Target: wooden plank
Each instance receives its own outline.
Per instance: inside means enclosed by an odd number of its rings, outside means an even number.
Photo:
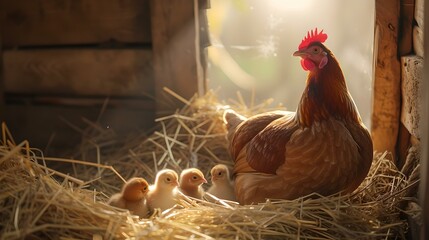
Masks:
[[[19,93],[69,95],[76,95],[83,96],[87,95],[102,96],[136,96],[153,95],[154,89],[153,79],[152,58],[150,50],[138,49],[101,50],[85,49],[51,49],[49,50],[10,50],[4,52],[4,79],[5,91],[9,93]]]
[[[73,97],[37,95],[31,94],[32,95],[18,94],[6,94],[6,104],[25,104],[48,105],[60,105],[66,107],[96,107],[101,108],[106,101],[110,107],[131,109],[142,110],[146,110],[155,111],[155,101],[150,99],[144,98],[126,98],[92,97]]]
[[[183,103],[177,100],[171,101],[171,96],[165,94],[163,88],[167,87],[182,97],[188,99],[197,93],[203,94],[204,90],[203,77],[200,61],[198,21],[198,0],[189,1],[171,0],[151,0],[151,14],[154,69],[155,82],[156,86],[155,91],[158,104],[158,114],[161,115],[170,112],[183,105]]]
[[[422,220],[422,228],[420,232],[420,239],[429,239],[429,93],[429,61],[424,61],[424,80],[422,84],[422,119],[421,123],[422,137],[421,141],[422,145],[421,166],[420,178],[419,195],[419,203],[422,208],[422,214],[421,212]],[[424,5],[424,15],[427,17],[424,20],[426,26],[429,26],[429,4]],[[424,27],[424,35],[429,37],[429,27]],[[425,52],[429,52],[429,44],[425,44],[424,47]]]
[[[424,27],[424,21],[425,23],[424,16],[425,0],[415,0],[415,14],[414,12],[416,23],[417,21],[417,25],[423,29]]]
[[[398,134],[400,107],[400,64],[397,51],[399,8],[399,0],[376,0],[376,29],[375,38],[374,85],[373,98],[372,127],[371,131],[375,151],[390,151],[395,157],[395,147]]]
[[[397,158],[396,165],[398,169],[401,169],[404,165],[405,164],[410,146],[411,145],[410,140],[411,135],[410,134],[406,127],[401,123],[400,123],[398,135],[397,150]]]
[[[62,119],[66,120],[79,128],[84,129],[89,126],[81,118],[85,118],[93,122],[97,120],[102,107],[65,107],[61,105],[18,105],[8,104],[4,110],[8,113],[3,121],[5,121],[16,141],[21,141],[26,139],[30,141],[31,146],[45,150],[45,147],[50,143],[50,150],[58,151],[71,149],[79,144],[82,138],[82,134],[69,126]],[[141,132],[147,131],[154,126],[154,111],[150,110],[149,111],[124,108],[117,108],[109,105],[100,118],[100,126],[106,129],[111,129],[116,132],[118,138],[123,138]],[[44,153],[48,155],[50,151]]]
[[[0,109],[4,109],[4,88],[3,71],[3,54],[2,37],[0,33]],[[4,116],[4,111],[0,110],[0,118],[1,120]]]
[[[99,0],[63,0],[59,1],[55,0],[16,0],[14,1],[2,0],[0,10],[0,30],[3,36],[3,42],[5,46],[26,46],[49,45],[83,44],[98,43],[113,40],[121,42],[144,43],[150,43],[151,39],[150,23],[149,0],[111,0],[107,1]]]
[[[415,54],[420,57],[424,57],[424,36],[422,28],[418,26],[414,26],[413,31],[413,46]]]
[[[418,139],[420,139],[421,111],[420,99],[422,98],[421,94],[421,90],[423,78],[423,59],[417,56],[406,56],[401,58],[402,70],[402,79],[401,88],[402,98],[401,121],[408,130],[410,134],[414,136]]]
[[[413,26],[415,6],[414,5],[414,0],[400,0],[400,32],[398,42],[398,51],[400,56],[403,56],[411,53],[413,49],[412,47],[413,41],[412,36],[413,38]]]

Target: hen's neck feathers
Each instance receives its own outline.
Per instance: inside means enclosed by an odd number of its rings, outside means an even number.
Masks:
[[[311,126],[314,122],[319,122],[327,119],[333,117],[338,119],[355,121],[355,122],[360,123],[361,119],[354,102],[348,91],[343,73],[337,61],[332,53],[325,47],[328,57],[328,63],[321,69],[316,68],[316,69],[309,72],[305,89],[302,95],[300,103],[299,103],[296,116],[298,121],[301,126],[307,127]]]

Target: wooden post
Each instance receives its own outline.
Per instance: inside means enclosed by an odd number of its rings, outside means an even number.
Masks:
[[[374,83],[373,102],[372,125],[371,133],[374,144],[374,150],[379,151],[390,151],[395,159],[395,147],[398,135],[400,108],[400,63],[398,57],[398,50],[397,41],[398,43],[399,8],[400,0],[376,0],[375,4],[376,8],[376,20],[374,62]]]
[[[170,112],[183,105],[183,102],[174,99],[163,90],[166,87],[187,100],[197,93],[201,94],[205,91],[203,81],[204,81],[200,61],[200,49],[198,15],[199,10],[198,5],[198,0],[189,1],[171,0],[151,0],[151,16],[154,70],[155,84],[155,94],[157,105],[157,116],[162,115]]]
[[[5,106],[4,89],[4,83],[3,58],[3,54],[2,35],[0,32],[0,123],[5,120]]]
[[[423,222],[421,234],[420,239],[429,239],[429,93],[429,61],[424,61],[424,79],[422,82],[422,96],[421,113],[422,111],[421,132],[422,151],[421,162],[420,185],[419,193],[420,201],[420,205],[423,209],[422,212]],[[429,36],[429,5],[426,0],[424,8],[424,16],[425,14],[424,22],[427,27],[423,27],[425,36]],[[429,50],[429,44],[424,44],[426,54]]]

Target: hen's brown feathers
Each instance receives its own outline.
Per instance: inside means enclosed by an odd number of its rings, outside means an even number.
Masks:
[[[319,66],[311,69],[307,79],[307,84],[296,112],[276,111],[256,115],[247,119],[230,111],[224,115],[228,128],[228,138],[230,142],[230,152],[235,162],[234,169],[236,194],[240,203],[247,204],[260,202],[267,198],[294,199],[314,192],[323,195],[328,195],[341,191],[350,192],[357,188],[365,177],[371,164],[373,151],[372,142],[368,131],[363,124],[353,100],[348,91],[344,77],[338,62],[330,51],[322,44],[317,42],[309,45],[314,51],[315,45],[321,56],[312,58],[311,52],[296,51],[296,56],[308,57],[307,61],[322,59],[324,64],[313,63],[304,66]]]

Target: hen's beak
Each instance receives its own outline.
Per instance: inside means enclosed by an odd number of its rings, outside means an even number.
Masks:
[[[297,56],[302,57],[306,56],[309,54],[304,50],[297,50],[299,51],[295,51],[293,54],[293,56]]]

